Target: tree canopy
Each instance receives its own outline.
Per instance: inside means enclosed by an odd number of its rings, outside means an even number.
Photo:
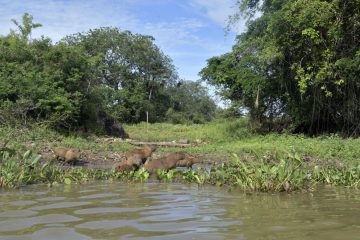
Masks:
[[[174,123],[202,123],[213,120],[215,117],[215,111],[217,107],[215,103],[208,94],[208,89],[200,84],[202,82],[184,81],[180,81],[177,85],[168,87],[168,91],[170,94],[170,102],[171,104],[167,111],[166,115],[167,119]]]
[[[99,119],[113,119],[109,115],[120,122],[129,123],[135,123],[146,120],[146,113],[149,112],[149,122],[169,121],[173,120],[168,113],[179,102],[183,102],[180,108],[175,110],[190,115],[195,113],[186,112],[195,101],[208,102],[207,106],[214,104],[203,89],[197,85],[185,85],[191,87],[192,94],[181,94],[176,91],[184,91],[182,86],[178,88],[180,80],[170,58],[164,54],[154,42],[154,37],[123,31],[117,28],[104,28],[92,29],[87,32],[74,34],[66,37],[57,43],[53,43],[50,38],[42,37],[38,39],[31,39],[32,30],[42,25],[34,22],[31,14],[25,13],[21,22],[12,19],[17,28],[11,30],[7,36],[0,36],[0,123],[12,124],[20,120],[24,123],[30,120],[37,120],[48,123],[57,128],[62,129],[75,130],[81,128],[96,130],[99,124]],[[202,108],[196,108],[197,114],[204,120],[211,120],[206,115],[211,115],[216,110],[210,106],[205,113]]]
[[[91,30],[86,33],[80,33],[67,37],[62,41],[72,46],[76,46],[85,49],[90,58],[94,60],[94,68],[92,69],[96,77],[98,85],[103,87],[103,93],[105,94],[108,110],[123,122],[137,122],[145,119],[145,112],[151,110],[151,121],[161,120],[159,116],[164,116],[165,112],[161,112],[161,108],[155,109],[154,104],[158,102],[156,98],[164,98],[162,89],[178,80],[177,74],[170,58],[163,53],[154,43],[154,37],[137,34],[133,34],[128,31],[121,31],[116,28],[100,28]]]
[[[325,132],[341,132],[347,135],[359,135],[360,129],[360,0],[245,0],[237,2],[240,11],[231,18],[230,24],[236,24],[240,18],[247,18],[247,31],[237,37],[237,42],[233,47],[232,52],[208,60],[208,65],[201,72],[202,79],[213,85],[221,87],[223,96],[236,102],[240,102],[248,109],[252,119],[262,122],[271,121],[275,118],[290,118],[294,131],[299,131],[314,134]]]

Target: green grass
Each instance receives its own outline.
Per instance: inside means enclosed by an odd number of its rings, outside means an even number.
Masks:
[[[148,126],[144,123],[133,125],[125,125],[124,128],[129,134],[131,138],[142,141],[177,141],[181,139],[187,139],[194,143],[199,140],[203,143],[197,146],[182,149],[176,148],[160,148],[157,152],[162,153],[172,151],[182,151],[194,154],[215,155],[219,157],[219,160],[228,160],[230,156],[234,153],[241,157],[249,155],[267,155],[271,154],[282,155],[291,152],[296,152],[306,158],[316,159],[330,163],[341,162],[346,165],[351,164],[359,164],[360,160],[360,139],[343,139],[337,135],[324,136],[313,138],[307,137],[303,135],[277,134],[260,135],[254,133],[248,128],[246,119],[225,121],[227,120],[216,121],[205,124],[181,125],[176,125],[165,123],[148,124]],[[15,129],[11,128],[0,127],[0,143],[9,140],[8,145],[17,150],[25,151],[29,149],[35,152],[39,152],[45,146],[53,147],[60,146],[78,148],[95,152],[124,152],[135,147],[131,145],[123,142],[114,142],[110,144],[108,142],[98,141],[96,136],[89,136],[87,139],[75,136],[63,136],[45,127],[27,128],[19,128]]]
[[[124,125],[125,129],[129,134],[131,138],[146,141],[170,141],[182,139],[188,139],[191,141],[199,140],[219,143],[237,139],[244,139],[252,136],[251,130],[247,129],[247,119],[241,119],[236,121],[232,120],[221,120],[210,122],[206,124],[197,124],[187,125],[179,124],[161,123],[149,124],[143,123],[132,125]]]
[[[165,123],[148,124],[148,126],[144,123],[133,125],[125,125],[124,127],[132,139],[143,141],[176,141],[180,139],[188,139],[192,144],[200,140],[202,143],[196,146],[182,149],[176,148],[159,148],[158,152],[181,151],[194,154],[201,154],[218,156],[219,160],[228,160],[230,156],[234,153],[241,157],[251,155],[285,155],[290,152],[296,152],[304,158],[316,159],[330,163],[340,162],[344,164],[352,164],[356,165],[360,163],[360,139],[343,139],[337,135],[324,136],[313,138],[307,137],[303,135],[277,134],[260,135],[253,132],[247,126],[248,124],[246,119],[238,120],[226,120],[216,121],[205,124],[183,125],[176,125]],[[0,127],[0,144],[5,141],[9,141],[8,145],[18,150],[25,151],[29,149],[35,152],[39,152],[46,145],[50,147],[61,146],[78,148],[95,152],[122,152],[134,148],[132,145],[122,142],[116,142],[110,143],[98,140],[97,136],[89,136],[87,139],[76,136],[63,136],[45,127],[37,127],[32,129],[20,128],[16,129],[10,128]]]
[[[206,124],[194,125],[151,124],[147,127],[145,123],[135,125],[125,126],[125,129],[132,138],[143,141],[172,141],[182,139],[187,139],[194,143],[198,139],[205,143],[195,147],[185,149],[188,153],[209,154],[213,154],[226,157],[234,153],[241,157],[245,155],[267,155],[271,154],[282,155],[292,152],[296,152],[305,158],[310,158],[333,163],[340,161],[345,164],[360,164],[360,138],[352,139],[344,139],[336,135],[323,136],[314,138],[307,137],[303,135],[277,134],[260,135],[253,132],[248,128],[246,119],[239,119],[241,120],[216,121]]]
[[[145,125],[145,123],[124,126],[132,139],[143,141],[177,141],[181,139],[188,139],[195,146],[183,149],[166,147],[162,147],[157,150],[158,155],[166,152],[179,151],[213,157],[210,159],[221,162],[209,172],[203,169],[196,171],[157,171],[156,178],[161,181],[181,181],[205,184],[236,186],[245,189],[264,191],[279,191],[309,188],[318,183],[334,184],[345,186],[360,186],[360,139],[344,139],[336,135],[323,136],[314,138],[307,137],[303,135],[279,134],[261,135],[250,129],[246,118],[237,120],[222,120],[200,125],[175,125],[163,123]],[[113,152],[122,152],[135,147],[127,143],[119,141],[109,143],[102,138],[91,135],[87,138],[61,135],[43,126],[31,128],[0,128],[0,149],[6,141],[8,150],[0,150],[0,186],[7,187],[14,187],[22,185],[42,182],[51,184],[60,183],[70,184],[97,179],[108,180],[147,181],[149,177],[148,173],[142,169],[136,172],[122,173],[106,170],[100,170],[81,168],[73,168],[63,169],[49,162],[44,163],[39,161],[38,155],[45,146],[51,147],[60,146],[78,148],[96,153],[107,154]]]
[[[291,191],[301,189],[310,189],[319,183],[356,187],[360,186],[360,165],[356,167],[346,167],[338,168],[334,166],[314,166],[305,164],[297,154],[292,155],[290,153],[286,158],[274,159],[268,159],[264,158],[243,160],[235,155],[233,160],[226,164],[222,164],[208,169],[186,170],[187,171],[173,170],[160,170],[156,171],[155,176],[159,181],[168,182],[181,182],[196,183],[200,185],[206,184],[210,184],[218,186],[228,186],[237,187],[245,190],[260,191],[271,191],[275,192],[284,191]],[[62,168],[52,162],[48,162],[42,163],[39,161],[41,156],[33,153],[29,150],[22,154],[12,149],[1,149],[0,154],[0,187],[7,188],[13,188],[28,184],[45,183],[52,185],[61,183],[68,184],[72,184],[81,183],[93,180],[98,180],[144,182],[148,180],[150,175],[143,167],[137,171],[125,172],[117,172],[113,170],[100,170],[85,168]]]

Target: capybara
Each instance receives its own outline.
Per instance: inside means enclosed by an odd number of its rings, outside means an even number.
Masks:
[[[53,151],[54,153],[56,158],[63,161],[65,160],[65,155],[68,149],[66,148],[60,147],[56,147],[56,149],[55,147]]]
[[[118,171],[132,171],[137,169],[134,166],[127,164],[126,160],[125,162],[122,162],[116,163],[111,167],[114,169]]]
[[[115,163],[113,166],[114,169],[120,171],[128,171],[137,170],[142,163],[142,159],[139,157],[130,157],[130,158],[124,161],[119,163]]]
[[[80,150],[78,149],[72,149],[60,147],[58,147],[54,149],[54,153],[57,159],[62,160],[66,162],[73,162],[79,159],[80,155]]]
[[[70,149],[66,152],[65,157],[65,162],[73,162],[79,159],[80,157],[80,150],[78,149]]]
[[[147,160],[144,165],[144,168],[148,171],[153,171],[156,169],[171,169],[176,167],[176,163],[180,160],[184,159],[185,158],[185,154],[181,153],[171,153],[163,157],[157,159]]]
[[[135,158],[133,157],[140,158],[142,161],[143,164],[152,154],[156,149],[158,147],[151,145],[152,146],[145,145],[143,149],[136,149],[126,152],[125,155],[126,159]]]
[[[184,159],[180,160],[176,163],[176,167],[187,167],[191,168],[193,164],[197,163],[201,163],[203,161],[199,161],[201,160],[189,156]]]
[[[128,165],[134,166],[138,168],[142,163],[142,161],[143,161],[141,157],[133,156],[129,158],[125,161]]]

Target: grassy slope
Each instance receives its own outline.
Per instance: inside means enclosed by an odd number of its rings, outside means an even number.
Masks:
[[[210,123],[203,125],[190,125],[152,124],[147,127],[144,123],[136,125],[125,126],[126,130],[132,138],[141,140],[156,141],[163,140],[169,141],[187,138],[192,142],[198,139],[208,143],[193,148],[185,149],[191,153],[197,153],[204,154],[209,153],[221,156],[227,156],[233,153],[240,155],[251,153],[256,155],[273,154],[285,154],[297,152],[300,156],[307,156],[318,159],[330,161],[340,161],[347,164],[360,164],[360,139],[343,139],[335,135],[312,138],[301,135],[279,134],[272,134],[264,135],[252,134],[246,127],[246,121],[241,120],[235,121],[219,121]]]
[[[125,126],[126,130],[133,139],[145,141],[172,141],[186,138],[192,142],[201,140],[204,144],[179,150],[185,152],[200,154],[213,160],[225,161],[234,160],[228,165],[219,164],[209,176],[207,172],[185,171],[159,171],[156,178],[171,182],[178,173],[180,178],[186,182],[207,183],[219,185],[228,184],[248,189],[266,191],[273,191],[292,190],[311,187],[312,183],[318,182],[348,186],[359,186],[360,166],[359,162],[360,144],[360,139],[342,139],[337,136],[310,138],[299,135],[280,134],[282,135],[270,134],[265,136],[254,134],[246,127],[247,123],[244,119],[233,121],[219,121],[201,125],[190,125],[152,124],[148,126],[144,124]],[[116,179],[142,181],[146,181],[150,175],[144,169],[126,174],[121,172],[83,168],[60,169],[49,162],[39,163],[40,156],[35,153],[42,153],[45,147],[64,146],[78,148],[104,156],[116,152],[123,152],[134,147],[128,143],[90,136],[86,139],[74,136],[65,137],[43,127],[37,127],[32,130],[21,128],[8,128],[2,127],[0,131],[0,187],[15,187],[27,184],[44,182],[49,183],[66,183],[87,181],[93,179]],[[16,150],[15,155],[7,150],[1,151],[2,143],[9,141],[7,147]],[[176,151],[180,149],[162,147],[156,153]],[[303,164],[302,160],[309,160],[309,164]],[[234,153],[241,158],[230,156]],[[251,161],[256,156],[259,161]],[[326,163],[323,168],[320,163]],[[245,165],[242,157],[246,158]]]
[[[157,152],[184,151],[189,153],[202,154],[208,154],[218,156],[219,160],[226,160],[234,153],[240,156],[247,154],[262,156],[268,154],[274,154],[281,155],[295,152],[302,156],[308,156],[317,159],[325,160],[329,162],[340,161],[346,164],[355,165],[360,164],[360,139],[343,139],[337,136],[333,135],[325,137],[311,138],[302,135],[276,134],[260,135],[251,133],[247,126],[246,120],[227,121],[223,120],[201,125],[175,125],[163,123],[151,124],[148,126],[144,123],[133,125],[124,125],[125,129],[129,134],[132,139],[147,141],[172,141],[182,139],[187,139],[193,142],[200,140],[205,143],[194,147],[182,149],[170,148],[162,148]],[[51,146],[63,146],[74,147],[95,152],[102,152],[125,151],[134,147],[126,143],[115,143],[109,144],[105,142],[97,141],[95,136],[91,136],[86,139],[74,136],[65,137],[45,128],[36,128],[36,130],[4,128],[0,128],[0,144],[8,140],[11,147],[23,151],[31,149],[37,152],[46,145]]]

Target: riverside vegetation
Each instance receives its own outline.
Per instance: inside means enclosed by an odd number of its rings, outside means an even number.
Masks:
[[[237,187],[247,190],[266,191],[289,191],[303,189],[312,189],[318,184],[329,184],[353,187],[358,187],[360,183],[360,166],[358,162],[358,157],[360,153],[359,144],[360,139],[343,139],[336,135],[331,135],[314,138],[310,138],[302,135],[280,134],[261,135],[251,130],[246,119],[218,121],[200,125],[147,124],[128,125],[124,127],[132,138],[144,141],[160,141],[188,138],[191,143],[199,142],[192,147],[180,150],[185,153],[200,156],[209,164],[200,164],[197,168],[184,170],[177,169],[165,170],[158,170],[152,175],[142,168],[137,171],[125,172],[119,172],[112,170],[81,167],[61,166],[54,161],[43,161],[40,154],[45,145],[54,147],[58,145],[69,146],[101,153],[105,155],[114,152],[123,152],[133,147],[129,143],[123,142],[115,142],[111,144],[95,140],[95,135],[84,138],[76,136],[63,136],[44,127],[38,127],[33,129],[17,128],[0,128],[1,139],[7,139],[7,143],[0,149],[0,187],[11,188],[34,183],[46,183],[50,185],[60,183],[70,184],[79,183],[95,180],[102,180],[127,182],[138,181],[142,182],[150,180],[169,181]],[[173,148],[158,148],[158,152],[180,151]]]
[[[360,150],[359,146],[360,124],[359,82],[360,70],[360,2],[355,0],[343,1],[300,0],[278,1],[243,0],[235,2],[239,12],[230,17],[229,27],[245,17],[247,21],[247,30],[239,36],[231,52],[210,58],[207,65],[200,73],[202,82],[189,82],[180,79],[170,58],[156,45],[153,37],[106,27],[66,36],[55,44],[47,37],[32,39],[32,30],[42,26],[26,12],[20,21],[12,19],[16,27],[0,39],[0,187],[13,187],[35,183],[77,183],[98,179],[107,180],[146,181],[154,178],[161,181],[181,181],[205,184],[236,186],[244,189],[263,191],[288,191],[300,189],[312,189],[317,183],[359,187],[360,169],[359,162]],[[126,131],[132,139],[147,141],[168,141],[187,139],[194,145],[180,151],[201,158],[203,163],[193,170],[159,170],[153,175],[142,169],[126,173],[93,168],[62,166],[44,158],[46,151],[58,147],[69,147],[93,154],[105,162],[116,153],[122,153],[133,148],[130,144],[99,137],[103,134],[126,137]],[[220,111],[203,86],[203,81],[214,86],[232,106]],[[159,148],[158,154],[180,150],[172,148]],[[120,122],[130,124],[121,129]],[[83,160],[90,160],[85,153]],[[148,120],[150,125],[141,123]]]

